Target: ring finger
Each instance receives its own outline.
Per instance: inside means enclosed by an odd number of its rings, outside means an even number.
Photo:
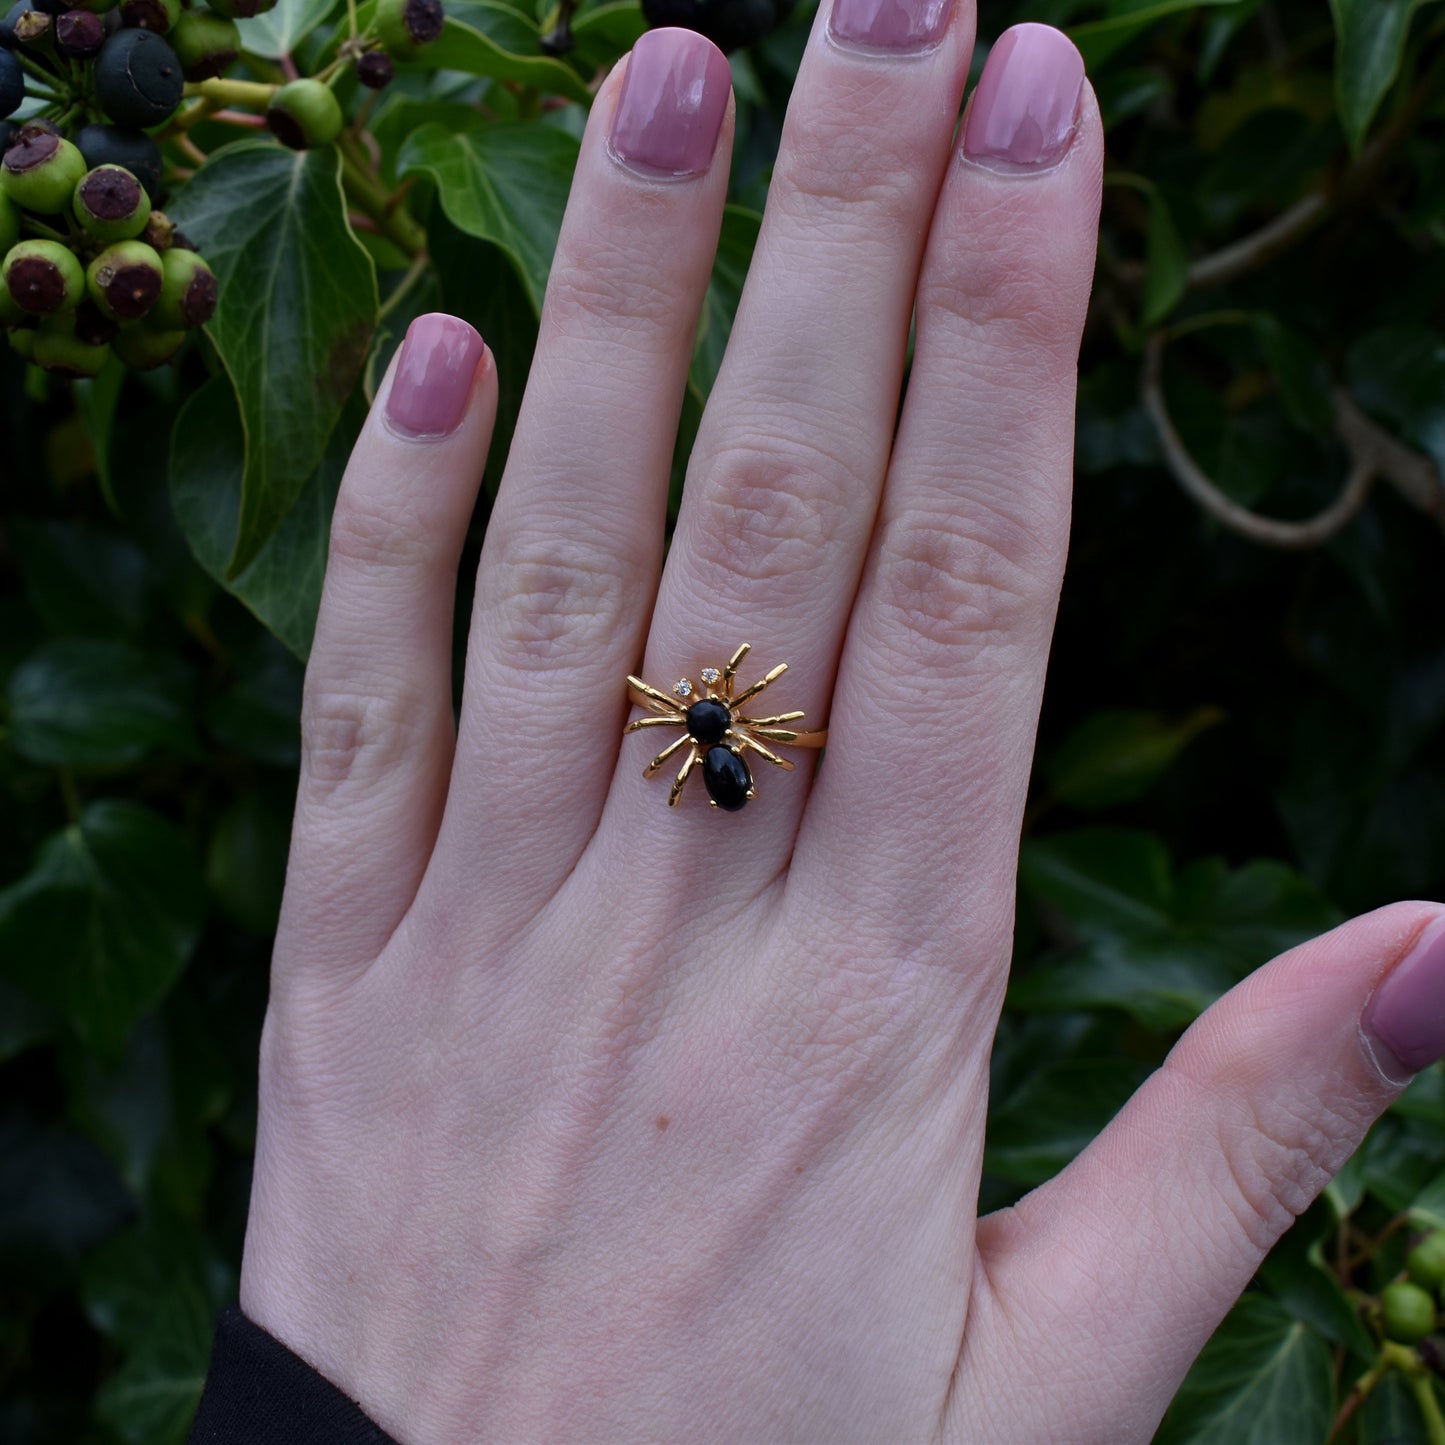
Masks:
[[[816,23],[790,104],[760,237],[721,370],[700,427],[647,651],[643,677],[666,686],[708,664],[721,669],[740,642],[754,645],[737,682],[744,689],[782,660],[795,670],[754,705],[760,714],[804,710],[804,725],[817,727],[875,513],[893,433],[919,262],[950,147],[971,52],[974,9],[964,0],[833,0]],[[600,856],[617,856],[607,841],[615,829],[632,850],[648,835],[669,858],[669,872],[702,864],[718,840],[709,826],[679,819],[703,802],[701,780],[688,783],[675,813],[664,806],[668,789],[638,776],[667,739],[658,728],[625,741],[618,780],[600,836]],[[761,801],[726,829],[747,829],[748,847],[729,874],[729,885],[749,894],[776,873],[787,853],[806,791],[802,770],[780,787],[766,758],[749,752]]]

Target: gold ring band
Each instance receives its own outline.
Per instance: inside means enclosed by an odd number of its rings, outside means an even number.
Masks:
[[[650,715],[628,722],[625,733],[667,726],[682,728],[681,734],[649,762],[642,775],[651,779],[671,758],[683,753],[682,763],[669,791],[668,806],[676,806],[689,776],[699,762],[711,807],[736,812],[757,794],[745,754],[752,752],[788,772],[795,765],[774,751],[773,746],[819,749],[826,745],[827,729],[806,729],[795,726],[805,715],[799,710],[762,717],[749,716],[741,710],[787,670],[787,663],[778,664],[752,685],[735,693],[736,672],[751,646],[743,642],[721,670],[710,665],[699,670],[700,688],[687,676],[672,685],[670,694],[632,675],[627,678],[628,696]]]

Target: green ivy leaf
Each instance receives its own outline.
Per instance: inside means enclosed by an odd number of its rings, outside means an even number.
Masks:
[[[559,95],[589,105],[592,96],[584,80],[572,68],[541,50],[539,26],[512,7],[494,0],[449,0],[443,34],[418,56],[415,63],[429,71],[441,69],[517,82],[550,94]]]
[[[69,522],[15,517],[7,521],[15,541],[15,558],[24,581],[27,599],[49,628],[57,633],[109,637],[132,636],[140,631],[153,599],[154,581],[146,555],[134,542],[110,529]]]
[[[32,871],[0,894],[0,960],[7,976],[39,1001],[57,1007],[84,1040],[114,1057],[140,1014],[165,996],[187,964],[199,938],[205,910],[204,886],[189,838],[172,823],[133,803],[108,800],[91,804],[76,823],[53,835],[42,847]]]
[[[103,1386],[97,1399],[97,1415],[130,1445],[181,1445],[191,1424],[204,1384],[216,1314],[233,1287],[228,1271],[214,1260],[200,1238],[180,1220],[148,1221],[108,1241],[87,1263],[83,1284],[84,1304],[93,1324],[119,1346],[124,1356],[122,1366]]]
[[[337,153],[331,147],[297,153],[259,139],[225,146],[178,195],[170,209],[174,220],[191,236],[218,276],[221,297],[208,330],[235,387],[245,439],[245,469],[232,551],[223,573],[234,581],[253,564],[301,498],[360,374],[376,324],[378,304],[374,266],[348,226]]]
[[[172,439],[171,492],[176,517],[199,563],[238,598],[302,660],[309,652],[325,569],[331,512],[346,460],[365,414],[365,403],[359,392],[352,396],[343,424],[332,433],[325,455],[311,473],[289,514],[236,575],[228,575],[228,561],[235,553],[245,445],[234,396],[224,378],[214,378],[193,395],[179,414]]]
[[[87,768],[125,767],[159,751],[196,759],[202,750],[190,720],[192,680],[189,668],[172,654],[144,651],[128,643],[98,639],[64,639],[45,644],[14,671],[9,682],[10,742],[17,752],[32,761],[55,766]]]
[[[1156,0],[1156,3],[1113,5],[1109,8],[1115,12],[1101,19],[1072,26],[1067,32],[1080,50],[1089,69],[1094,70],[1137,35],[1155,25],[1160,20],[1177,12],[1240,4],[1242,0]]]
[[[1398,75],[1413,13],[1427,0],[1329,0],[1336,31],[1336,88],[1341,124],[1352,147],[1357,153],[1380,103]]]
[[[1107,184],[1124,186],[1144,196],[1147,207],[1147,226],[1145,244],[1145,274],[1141,318],[1141,325],[1149,329],[1164,320],[1182,298],[1188,286],[1189,255],[1168,204],[1158,186],[1149,177],[1117,170],[1108,175]]]
[[[1148,1075],[1148,1067],[1135,1061],[1112,1056],[1086,1059],[1069,1058],[1045,1064],[1029,1075],[1018,1089],[991,1110],[986,1128],[985,1171],[1031,1188],[1054,1176],[1098,1135]]]
[[[1218,708],[1200,707],[1173,722],[1157,713],[1133,710],[1106,710],[1085,718],[1054,750],[1044,769],[1049,788],[1060,801],[1082,809],[1106,808],[1144,796],[1198,734],[1224,719]]]
[[[237,21],[244,51],[275,61],[294,52],[300,42],[326,20],[338,4],[338,0],[278,0],[274,8],[260,15]]]
[[[585,65],[595,68],[611,65],[632,48],[648,27],[638,0],[609,0],[605,3],[587,5],[572,20],[572,30],[575,46],[573,57]]]
[[[539,315],[579,149],[577,141],[559,129],[535,124],[479,123],[460,134],[433,122],[418,129],[404,145],[398,165],[403,174],[426,173],[436,181],[443,210],[452,224],[467,234],[498,246],[514,264]]]
[[[1166,1031],[1183,1027],[1236,982],[1280,952],[1334,925],[1339,915],[1310,882],[1287,866],[1263,859],[1231,870],[1219,859],[1197,860],[1175,876],[1161,842],[1151,835],[1127,830],[1086,829],[1026,843],[1020,860],[1023,893],[1057,916],[1062,931],[1074,934],[1079,943],[1056,960],[1017,974],[1008,993],[1012,1007],[1044,1011],[1120,1008],[1151,1030]]]
[[[1187,1376],[1154,1439],[1154,1445],[1319,1445],[1329,1432],[1334,1410],[1334,1383],[1329,1349],[1324,1340],[1271,1300],[1255,1293],[1243,1297],[1212,1336]]]

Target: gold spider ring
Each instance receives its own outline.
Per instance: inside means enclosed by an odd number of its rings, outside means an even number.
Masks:
[[[824,747],[827,729],[806,730],[790,726],[805,715],[801,709],[766,717],[745,717],[740,710],[786,671],[787,663],[777,664],[756,683],[735,695],[733,691],[737,668],[750,650],[750,643],[741,644],[721,672],[709,665],[698,673],[705,693],[692,701],[697,690],[686,676],[672,686],[671,696],[633,676],[627,678],[630,698],[651,715],[630,721],[625,732],[664,726],[681,727],[684,732],[648,763],[643,775],[651,779],[679,750],[688,750],[669,792],[668,806],[676,806],[693,767],[701,760],[703,779],[712,807],[736,812],[757,794],[744,753],[752,750],[783,770],[793,770],[793,763],[774,752],[767,743],[809,748]]]

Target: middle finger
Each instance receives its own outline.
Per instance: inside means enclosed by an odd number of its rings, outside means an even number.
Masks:
[[[708,665],[721,669],[740,642],[754,647],[737,680],[741,691],[782,660],[793,670],[746,710],[752,715],[804,709],[803,727],[820,726],[848,610],[872,527],[891,444],[921,253],[948,158],[971,54],[974,16],[972,0],[835,0],[820,12],[792,95],[758,244],[724,360],[700,427],[641,675],[664,688]],[[685,816],[706,803],[700,778],[690,779],[675,811],[666,808],[667,787],[639,776],[666,738],[652,729],[624,742],[618,779],[603,822],[601,857],[616,856],[607,838],[657,835],[673,866],[689,867],[717,845],[712,826]],[[732,880],[746,894],[775,874],[787,853],[806,791],[807,754],[788,780],[757,754],[749,754],[759,797],[742,819],[715,822],[734,837],[747,828],[746,866]]]

